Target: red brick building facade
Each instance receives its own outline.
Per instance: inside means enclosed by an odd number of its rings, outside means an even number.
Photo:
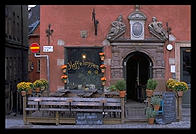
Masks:
[[[106,65],[106,71],[104,75],[107,78],[105,87],[107,87],[119,79],[125,79],[129,84],[129,80],[134,80],[137,78],[132,78],[134,67],[139,67],[141,78],[146,66],[149,70],[143,84],[150,77],[158,79],[160,83],[156,90],[165,90],[164,81],[169,78],[174,77],[180,80],[180,57],[180,47],[191,47],[191,27],[190,23],[191,19],[191,7],[188,5],[143,5],[139,6],[131,5],[59,5],[40,5],[40,54],[48,55],[50,59],[50,91],[53,92],[60,88],[64,87],[64,84],[60,78],[62,74],[61,65],[68,63],[66,54],[69,48],[93,47],[101,48],[105,55],[105,59],[103,63]],[[152,17],[156,17],[157,22],[162,22],[162,28],[167,32],[166,22],[167,22],[170,29],[171,27],[170,41],[158,38],[150,32],[149,26],[152,22]],[[122,16],[122,21],[125,26],[125,31],[117,36],[112,40],[107,39],[107,35],[111,32],[112,22],[117,21],[117,17]],[[133,35],[131,27],[137,20],[142,22],[138,25],[143,24],[143,27],[138,27],[141,32],[142,30],[143,37],[138,37],[138,39],[132,39]],[[50,37],[50,45],[54,47],[52,52],[43,52],[43,46],[48,46],[48,39],[46,35],[49,23],[54,31]],[[47,78],[46,63],[46,59],[41,59],[40,74],[40,78]],[[139,55],[139,60],[144,61],[149,60],[147,64],[141,63],[144,67],[143,69],[134,64],[134,57],[136,62]],[[97,29],[97,35],[95,35],[95,26],[92,17],[92,12],[95,8],[95,19],[98,20]],[[173,48],[172,50],[167,50],[167,44],[172,44]],[[171,65],[175,66],[175,70],[171,69]],[[136,27],[136,34],[138,34],[138,30]],[[172,71],[174,71],[172,75]]]

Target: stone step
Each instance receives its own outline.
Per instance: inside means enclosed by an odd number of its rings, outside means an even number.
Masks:
[[[126,117],[125,122],[146,122],[147,120],[147,118],[145,117],[137,116],[135,117]]]

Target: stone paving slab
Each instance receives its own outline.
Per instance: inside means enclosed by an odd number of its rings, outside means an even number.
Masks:
[[[150,125],[146,122],[131,122],[123,124],[107,125],[62,125],[62,124],[57,126],[55,125],[33,125],[35,124],[24,125],[23,118],[22,120],[22,115],[12,116],[6,116],[5,123],[5,128],[8,129],[26,129],[31,128],[29,129],[36,128],[34,129],[40,128],[51,129],[55,128],[64,129],[76,129],[74,128],[83,129],[139,129],[143,128],[148,129],[154,128],[153,129],[190,129],[191,127],[191,118],[190,114],[187,116],[182,116],[182,121],[178,122],[173,122],[169,124],[164,125],[156,124]],[[184,111],[186,111],[185,109]]]
[[[57,125],[59,126],[53,125],[34,125],[30,124],[25,126],[22,119],[6,119],[5,126],[5,128],[13,129],[24,128],[47,128],[52,129],[52,128],[69,129],[77,128],[82,129],[80,128],[89,129],[97,128],[104,129],[128,129],[135,128],[133,129],[144,128],[166,128],[166,129],[184,128],[189,129],[191,127],[191,123],[189,119],[188,121],[172,122],[171,124],[162,125],[156,124],[150,125],[145,122],[143,123],[130,123],[124,124],[106,125]]]

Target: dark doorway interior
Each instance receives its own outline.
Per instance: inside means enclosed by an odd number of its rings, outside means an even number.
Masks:
[[[191,69],[192,71],[191,62],[191,48],[186,47],[182,47],[181,49],[181,53],[180,53],[181,55],[180,60],[181,60],[180,62],[182,63],[180,68],[180,72],[181,76],[180,77],[181,81],[183,81],[187,83],[189,87],[189,90],[186,92],[184,94],[182,98],[182,107],[190,107],[190,102],[191,104],[190,100],[191,90]]]
[[[145,54],[141,52],[132,52],[127,58],[126,68],[126,72],[127,90],[127,99],[130,100],[130,99],[133,100],[141,102],[146,98],[145,92],[147,80],[152,76],[152,63],[149,57]]]

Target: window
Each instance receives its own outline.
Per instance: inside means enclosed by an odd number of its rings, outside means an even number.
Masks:
[[[40,72],[40,59],[38,59],[37,62],[37,72]]]
[[[68,79],[67,87],[70,89],[80,89],[87,88],[91,89],[91,87],[94,88],[98,89],[102,87],[101,81],[101,77],[103,76],[100,69],[100,65],[103,64],[100,58],[99,53],[102,52],[102,48],[98,47],[100,48],[87,47],[77,48],[72,47],[70,48],[66,48],[66,55],[65,59],[67,59],[68,60],[64,62],[68,65],[67,71]]]

